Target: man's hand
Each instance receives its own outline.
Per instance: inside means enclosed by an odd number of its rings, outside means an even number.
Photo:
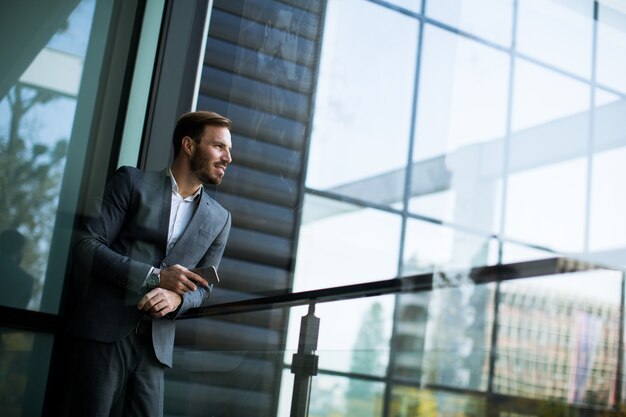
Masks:
[[[199,275],[192,272],[183,266],[176,264],[160,270],[160,283],[159,288],[167,289],[181,295],[189,291],[194,291],[197,289],[197,285],[208,287],[208,282]]]
[[[155,288],[146,294],[139,302],[137,306],[138,309],[149,313],[153,318],[160,318],[171,312],[175,311],[182,302],[182,296],[172,291],[161,288]]]

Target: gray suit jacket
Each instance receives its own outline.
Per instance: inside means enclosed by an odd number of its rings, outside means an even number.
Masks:
[[[149,290],[142,285],[152,266],[161,268],[176,264],[190,268],[214,265],[217,269],[223,253],[231,226],[231,214],[211,198],[203,190],[199,204],[187,228],[170,252],[166,256],[166,249],[171,201],[171,179],[163,172],[143,172],[131,167],[123,167],[118,169],[107,185],[103,195],[99,215],[88,219],[75,248],[75,257],[80,266],[88,268],[90,276],[89,284],[84,298],[69,321],[68,332],[74,336],[104,342],[115,342],[130,334],[143,314],[136,306],[141,297]],[[206,305],[212,289],[198,286],[197,290],[184,294],[182,303],[178,310],[163,318],[152,320],[152,340],[157,357],[161,363],[171,367],[175,332],[174,319],[189,309]]]

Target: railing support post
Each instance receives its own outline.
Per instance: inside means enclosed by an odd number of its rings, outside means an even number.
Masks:
[[[317,347],[320,319],[314,315],[315,309],[315,302],[310,302],[308,314],[302,317],[299,338],[298,351],[293,355],[291,371],[294,375],[294,384],[291,407],[291,417],[307,417],[308,415],[312,376],[317,375],[318,365],[318,357],[315,353]]]

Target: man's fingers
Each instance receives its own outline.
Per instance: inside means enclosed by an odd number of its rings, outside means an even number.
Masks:
[[[156,290],[153,290],[144,295],[138,303],[137,308],[140,310],[145,310],[150,308],[151,307],[147,307],[152,299],[156,294]]]
[[[198,284],[202,286],[208,287],[209,285],[209,283],[203,278],[199,275],[188,270],[187,277],[194,281]]]

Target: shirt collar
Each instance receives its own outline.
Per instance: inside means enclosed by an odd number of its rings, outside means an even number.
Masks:
[[[180,196],[179,189],[178,185],[172,172],[171,173],[171,168],[172,167],[168,168],[166,173],[170,178],[172,186],[172,191],[178,195]],[[202,192],[203,188],[203,184],[202,183],[198,189],[197,189],[195,193],[185,198],[184,200],[189,201],[193,200]]]

